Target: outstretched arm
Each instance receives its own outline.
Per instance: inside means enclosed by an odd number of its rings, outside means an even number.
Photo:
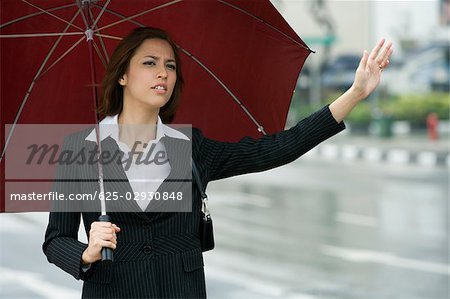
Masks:
[[[372,93],[378,85],[380,81],[382,70],[389,65],[389,58],[393,51],[392,42],[386,42],[383,37],[378,43],[371,52],[370,55],[365,50],[358,67],[356,71],[354,83],[347,91],[333,102],[329,107],[332,114],[337,122],[341,122],[352,110],[358,103]]]
[[[371,51],[370,55],[365,51],[357,70],[354,82],[350,89],[332,103],[302,120],[290,129],[271,135],[267,135],[257,139],[246,137],[236,143],[220,142],[203,137],[200,131],[193,131],[194,145],[193,151],[194,157],[203,175],[202,180],[206,182],[246,173],[262,171],[286,164],[296,159],[323,141],[336,134],[345,128],[342,121],[356,105],[360,101],[368,96],[379,85],[382,69],[388,66],[390,56],[392,52],[392,43],[386,43],[382,38],[375,48]]]
[[[325,140],[341,131],[345,128],[344,124],[336,122],[331,113],[328,106],[327,106],[307,117],[299,122],[291,128],[272,135],[266,135],[257,139],[246,137],[235,143],[229,142],[221,142],[209,139],[204,137],[199,130],[193,130],[193,157],[202,175],[203,185],[207,182],[233,176],[247,173],[263,171],[289,163],[293,161],[320,143]]]

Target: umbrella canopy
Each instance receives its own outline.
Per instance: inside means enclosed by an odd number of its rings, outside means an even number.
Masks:
[[[96,122],[95,99],[101,93],[100,84],[109,57],[121,38],[140,26],[151,26],[166,29],[180,48],[181,66],[186,83],[182,93],[180,105],[174,123],[190,124],[201,129],[206,136],[217,140],[236,141],[245,136],[257,137],[283,130],[293,91],[302,65],[311,51],[290,27],[268,0],[126,0],[2,0],[0,25],[1,59],[1,115],[2,181],[4,181],[4,148],[9,136],[5,136],[5,124],[83,124]]]

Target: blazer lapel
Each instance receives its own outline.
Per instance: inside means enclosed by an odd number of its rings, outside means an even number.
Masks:
[[[164,144],[171,168],[171,170],[168,176],[159,187],[156,192],[162,197],[165,191],[168,195],[175,194],[176,197],[177,192],[182,192],[183,198],[181,202],[172,200],[170,199],[166,201],[154,201],[146,207],[146,212],[150,212],[153,210],[183,211],[187,211],[187,207],[182,206],[183,202],[189,203],[192,196],[191,188],[192,184],[191,158],[192,156],[192,144],[190,140],[186,140],[164,136],[161,140]],[[189,212],[191,206],[189,205]]]
[[[192,182],[191,160],[192,154],[192,144],[190,140],[186,140],[164,136],[161,139],[165,147],[171,170],[168,176],[162,183],[156,191],[162,199],[164,192],[168,194],[175,194],[182,191],[183,198],[182,202],[168,200],[151,200],[144,213],[134,199],[134,193],[123,167],[122,160],[122,154],[115,140],[110,137],[105,138],[101,143],[104,157],[108,157],[102,165],[103,169],[104,183],[104,191],[111,199],[116,198],[118,200],[106,200],[106,210],[112,212],[131,212],[141,217],[147,218],[151,216],[148,212],[161,211],[190,211],[192,194],[191,190]],[[87,163],[86,172],[85,176],[92,180],[98,181],[98,168],[97,163]],[[87,142],[86,148],[90,151],[95,150],[95,142]],[[99,192],[98,182],[95,188]],[[183,202],[187,204],[182,207]]]
[[[121,162],[123,155],[114,139],[110,137],[106,137],[101,143],[102,147],[103,163],[102,162],[103,173],[103,182],[106,201],[106,210],[112,212],[137,212],[142,211],[134,199],[134,194]],[[89,179],[98,181],[99,177],[98,164],[90,162],[87,166]],[[93,142],[86,142],[89,144],[85,147],[90,149],[88,151],[94,151],[96,144]],[[100,191],[98,182],[95,190]],[[95,161],[97,161],[97,157],[95,157]]]

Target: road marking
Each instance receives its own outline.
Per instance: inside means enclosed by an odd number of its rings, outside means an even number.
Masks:
[[[388,152],[387,157],[387,161],[392,163],[399,164],[406,164],[409,162],[410,156],[408,151],[399,149],[394,149],[389,151]]]
[[[336,221],[344,223],[358,225],[370,227],[377,227],[378,223],[376,218],[362,215],[347,213],[342,212],[338,212],[336,215]]]
[[[348,145],[344,145],[342,148],[342,155],[343,159],[349,160],[353,160],[357,158],[358,152],[358,150],[356,146]]]
[[[450,275],[450,269],[449,265],[438,263],[428,262],[405,258],[396,255],[392,253],[366,250],[351,249],[347,248],[325,245],[320,248],[322,254],[339,258],[353,262],[360,263],[375,263],[420,271],[444,275]]]
[[[324,157],[328,159],[333,159],[337,158],[339,153],[339,149],[338,146],[330,144],[324,144],[321,149],[321,151]]]
[[[275,284],[272,284],[256,279],[250,275],[233,271],[219,267],[209,266],[205,268],[206,276],[214,279],[238,285],[257,293],[275,297],[278,298],[283,295],[284,292],[282,288],[281,288]]]
[[[31,212],[27,213],[8,213],[0,214],[0,232],[4,231],[4,232],[25,233],[29,233],[30,229],[35,230],[38,228],[45,231],[48,221],[48,212],[45,213],[41,212]],[[84,226],[84,222],[80,220],[80,225],[79,229],[78,238],[79,241],[87,244],[88,241]]]
[[[1,280],[1,284],[8,285],[15,284],[23,287],[47,299],[56,299],[65,298],[72,299],[79,298],[81,291],[69,288],[63,287],[59,285],[51,283],[42,278],[42,275],[32,272],[15,270],[2,267],[0,267]]]
[[[437,163],[437,156],[435,153],[431,152],[422,152],[418,154],[417,159],[418,164],[424,166],[435,166]]]
[[[368,160],[373,162],[380,161],[382,157],[382,152],[381,150],[377,148],[371,147],[372,148],[367,148],[364,152],[364,157]]]
[[[294,293],[288,288],[284,288],[279,285],[263,279],[258,279],[253,275],[227,269],[221,266],[217,267],[209,265],[205,269],[205,274],[209,279],[213,279],[232,284],[237,285],[250,292],[265,298],[276,298],[299,299],[317,299],[317,297],[306,294]]]

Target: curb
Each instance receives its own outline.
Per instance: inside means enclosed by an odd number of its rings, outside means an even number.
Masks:
[[[382,162],[390,164],[403,165],[412,165],[428,167],[450,167],[450,154],[446,152],[420,151],[411,151],[403,149],[385,149],[377,147],[364,147],[349,145],[323,144],[314,148],[304,155],[306,157],[323,157],[327,159],[343,160],[348,161],[354,161],[361,160],[371,162]]]

